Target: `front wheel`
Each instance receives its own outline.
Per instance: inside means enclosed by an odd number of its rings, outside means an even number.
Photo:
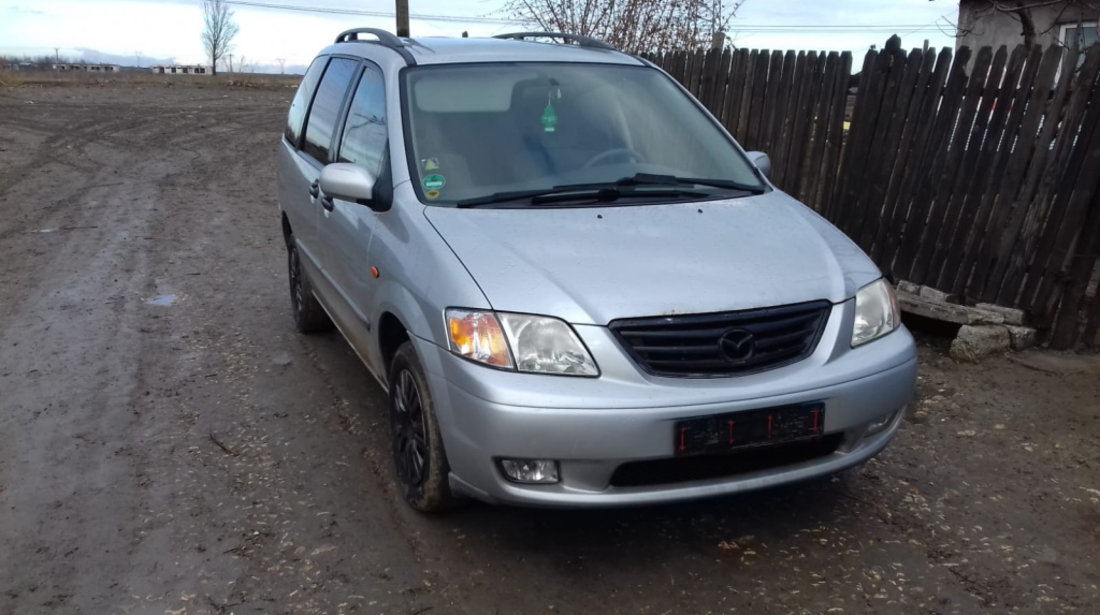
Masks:
[[[303,333],[310,333],[327,331],[332,328],[333,324],[316,298],[313,294],[312,287],[302,268],[299,251],[293,241],[289,241],[287,249],[288,253],[288,280],[292,306],[292,313],[297,329]]]
[[[400,346],[393,359],[389,375],[389,404],[392,446],[398,481],[410,506],[421,512],[436,512],[452,507],[453,499],[448,482],[449,468],[439,430],[432,399],[423,371],[412,343],[407,341]]]

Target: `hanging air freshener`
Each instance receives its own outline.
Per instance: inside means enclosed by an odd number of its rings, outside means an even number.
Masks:
[[[541,122],[545,132],[550,133],[555,132],[555,128],[558,122],[558,118],[556,113],[552,106],[551,100],[553,95],[548,91],[548,99],[546,107],[541,118]]]

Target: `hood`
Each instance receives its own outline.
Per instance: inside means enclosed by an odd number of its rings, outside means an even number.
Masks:
[[[633,204],[615,207],[502,209],[426,207],[424,213],[482,289],[494,310],[551,315],[576,324],[605,324],[619,318],[738,310],[824,299],[837,303],[852,297],[858,288],[880,276],[876,268],[856,245],[818,215],[778,190],[763,195],[729,200],[670,204]]]

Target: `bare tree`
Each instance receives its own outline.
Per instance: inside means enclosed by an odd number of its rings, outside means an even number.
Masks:
[[[716,35],[724,32],[738,9],[746,0],[509,0],[505,10],[515,19],[546,30],[589,36],[601,39],[618,48],[632,53],[661,52],[676,49],[687,49],[710,46]]]
[[[218,61],[231,49],[232,41],[239,32],[239,27],[233,20],[233,12],[229,10],[228,5],[224,0],[203,0],[203,7],[204,29],[201,36],[206,54],[210,59],[212,74],[216,74]]]

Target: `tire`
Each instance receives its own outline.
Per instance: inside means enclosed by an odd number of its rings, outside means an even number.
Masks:
[[[292,239],[288,243],[288,276],[292,313],[296,327],[301,333],[313,333],[327,331],[333,329],[333,324],[313,293],[311,285],[302,268],[298,250]]]
[[[391,441],[398,483],[407,503],[420,512],[439,512],[453,507],[454,500],[448,484],[449,467],[439,430],[433,402],[422,367],[411,342],[405,341],[396,352],[389,371],[389,403]]]

